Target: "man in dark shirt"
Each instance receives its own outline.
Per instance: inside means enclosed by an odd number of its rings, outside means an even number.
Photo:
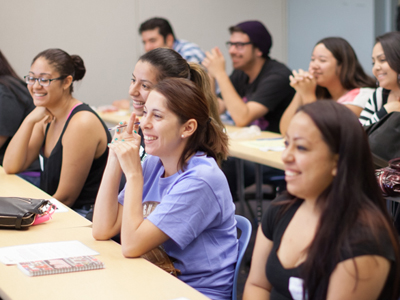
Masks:
[[[226,74],[224,57],[219,49],[215,48],[206,53],[206,57],[202,63],[207,69],[210,75],[215,78],[220,88],[222,97],[219,101],[220,114],[227,110],[236,125],[240,127],[255,124],[262,129],[279,133],[279,126],[280,118],[291,101],[295,93],[294,89],[290,86],[289,78],[291,71],[283,64],[269,57],[269,52],[272,45],[272,38],[265,26],[258,21],[245,21],[229,28],[231,35],[227,44],[232,61],[234,70],[230,77]],[[233,198],[237,201],[236,159],[230,158],[223,164],[222,168],[228,180]],[[271,178],[281,178],[278,185],[284,187],[283,171],[263,166],[263,183],[271,183]],[[255,180],[254,164],[246,161],[244,165],[244,186],[251,185]]]
[[[220,112],[227,110],[231,116],[236,126],[247,126],[255,123],[263,130],[279,132],[279,122],[282,115],[294,96],[295,91],[289,84],[289,78],[291,71],[283,64],[269,57],[269,52],[272,45],[272,38],[263,24],[257,21],[245,21],[229,28],[231,35],[230,40],[227,44],[232,61],[234,70],[230,77],[226,74],[224,57],[217,47],[206,53],[203,63],[212,77],[216,79],[221,91],[222,99],[219,98]]]

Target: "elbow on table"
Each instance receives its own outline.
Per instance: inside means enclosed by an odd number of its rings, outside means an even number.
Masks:
[[[6,174],[15,174],[20,172],[21,171],[11,165],[7,164],[5,160],[3,163],[3,168]]]
[[[122,240],[121,242],[122,254],[127,258],[135,258],[139,257],[144,254],[142,250],[138,247],[134,245],[126,245]]]

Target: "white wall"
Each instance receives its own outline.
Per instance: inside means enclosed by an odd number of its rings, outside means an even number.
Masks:
[[[159,16],[169,19],[178,38],[187,39],[200,45],[205,51],[219,45],[227,57],[227,71],[231,70],[230,61],[224,44],[229,38],[228,27],[244,20],[257,19],[265,24],[273,36],[273,45],[271,56],[286,63],[287,59],[286,0],[164,0],[74,0],[64,1],[34,0],[0,1],[0,32],[1,50],[21,77],[28,73],[31,61],[36,54],[45,49],[56,47],[81,56],[86,64],[87,73],[81,82],[75,83],[75,97],[92,105],[108,104],[113,100],[127,97],[131,74],[138,57],[144,52],[137,29],[139,24],[150,17]]]
[[[345,38],[353,47],[357,55],[360,62],[367,73],[372,74],[371,67],[371,55],[373,46],[375,42],[375,37],[389,31],[394,30],[396,14],[396,8],[398,0],[287,0],[288,40],[288,66],[293,69],[308,69],[309,62],[313,48],[320,39],[331,36],[337,36]]]

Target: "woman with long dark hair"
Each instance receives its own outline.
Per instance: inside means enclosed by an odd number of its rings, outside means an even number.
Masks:
[[[234,213],[235,209],[226,178],[218,166],[217,157],[226,157],[228,139],[215,120],[211,118],[209,104],[203,92],[191,80],[179,78],[167,78],[155,85],[147,98],[140,124],[143,134],[147,156],[142,165],[139,154],[141,137],[138,133],[137,116],[133,113],[124,132],[117,134],[109,146],[110,152],[94,210],[93,221],[93,236],[99,240],[107,240],[121,232],[122,253],[127,257],[138,257],[157,247],[161,246],[169,256],[173,257],[173,266],[181,271],[179,278],[212,299],[231,299],[235,263],[237,259],[238,251]],[[127,183],[123,191],[118,195],[118,187],[122,172],[125,174]],[[147,217],[144,213],[151,204],[155,209]]]
[[[11,139],[17,131],[23,120],[35,107],[32,99],[27,88],[26,83],[21,80],[0,50],[0,165],[3,165],[3,160],[6,149]],[[17,174],[21,177],[38,186],[40,181],[40,172],[39,161],[37,158],[24,172]]]
[[[318,41],[313,50],[308,71],[299,70],[293,72],[290,78],[291,85],[296,91],[295,96],[283,115],[280,122],[280,132],[284,134],[291,119],[296,112],[297,108],[305,104],[314,102],[320,99],[331,99],[344,105],[355,113],[358,118],[365,105],[377,85],[371,77],[367,76],[358,60],[355,52],[349,43],[341,37],[329,37]]]
[[[285,136],[286,148],[283,152],[282,157],[285,167],[285,177],[288,193],[273,201],[265,214],[257,235],[250,272],[245,288],[244,299],[306,299],[311,300],[330,299],[399,299],[400,263],[399,242],[375,177],[371,155],[365,133],[356,116],[344,106],[328,100],[322,100],[301,107],[291,121]]]
[[[364,125],[370,125],[377,122],[386,115],[395,111],[400,112],[400,32],[390,32],[376,38],[376,43],[373,49],[372,56],[373,67],[372,71],[374,75],[379,83],[379,86],[368,101],[360,116],[360,122]]]
[[[84,77],[86,70],[82,58],[77,55],[71,55],[60,49],[48,49],[38,54],[33,60],[28,74],[25,78],[30,93],[36,107],[25,119],[11,141],[6,151],[4,163],[4,170],[8,173],[17,173],[26,169],[39,154],[43,157],[43,165],[41,173],[40,188],[82,215],[86,215],[94,203],[106,163],[108,152],[107,144],[112,139],[104,123],[90,107],[73,96],[73,82],[80,80]]]

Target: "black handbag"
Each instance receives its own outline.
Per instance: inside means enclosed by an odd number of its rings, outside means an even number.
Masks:
[[[36,216],[46,214],[49,210],[52,205],[49,200],[41,199],[37,199],[18,197],[0,197],[0,228],[17,229],[22,229],[31,226],[35,221]]]
[[[395,158],[400,157],[400,112],[392,112],[383,117],[380,121],[366,128],[366,132],[368,136],[369,143],[372,153],[379,158],[388,161]]]

